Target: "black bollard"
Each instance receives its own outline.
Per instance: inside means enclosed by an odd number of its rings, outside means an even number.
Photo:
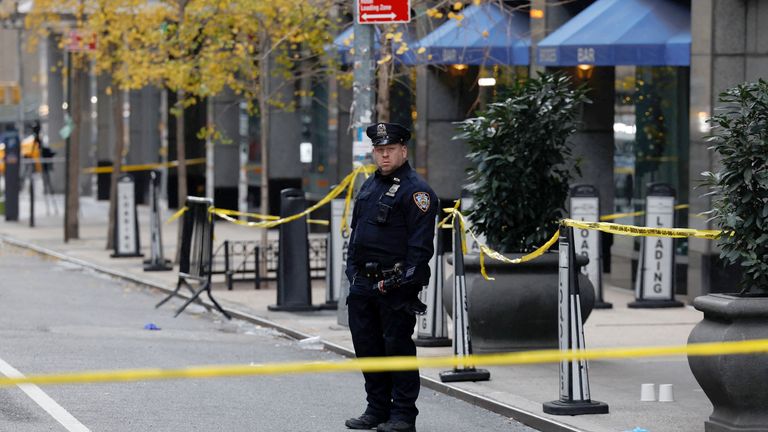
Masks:
[[[277,288],[277,304],[267,306],[270,311],[311,311],[320,309],[319,305],[314,307],[311,302],[311,283],[309,267],[309,254],[307,220],[306,216],[279,226],[279,242]],[[281,193],[281,217],[287,217],[301,212],[307,209],[303,191],[299,189],[283,189]]]
[[[150,199],[150,259],[144,262],[144,271],[168,271],[174,269],[169,260],[164,258],[162,241],[161,228],[162,225],[158,198],[160,186],[160,174],[156,171],[152,171],[149,191]]]
[[[461,239],[463,234],[458,216],[455,216],[453,225],[454,245],[454,285],[453,308],[454,327],[453,348],[454,356],[461,358],[472,354],[472,350],[468,315],[466,285],[464,269],[462,243]],[[477,381],[483,381],[491,379],[489,371],[482,369],[477,369],[466,362],[463,367],[457,367],[452,370],[440,372],[439,375],[442,382]]]
[[[657,237],[642,237],[640,253],[635,281],[636,289],[636,300],[627,305],[631,308],[660,308],[681,307],[685,306],[682,302],[675,300],[675,256],[674,239]],[[663,183],[649,184],[646,203],[645,226],[656,228],[670,228],[674,227],[675,190],[671,185]]]
[[[417,317],[417,337],[414,342],[417,346],[430,347],[451,346],[452,342],[447,333],[447,321],[442,299],[444,283],[443,248],[442,242],[443,230],[439,225],[440,216],[437,216],[436,233],[434,238],[435,252],[430,262],[431,276],[428,286],[420,292],[420,300],[427,305],[427,313]]]
[[[133,178],[130,174],[124,174],[119,177],[117,187],[117,200],[115,208],[115,224],[113,237],[114,243],[114,253],[110,256],[114,258],[131,257],[142,257],[143,255],[140,251],[139,229],[135,197],[135,185]]]
[[[559,242],[559,292],[558,296],[559,304],[558,310],[559,346],[562,353],[570,350],[582,352],[585,348],[585,344],[580,302],[580,292],[578,282],[578,271],[575,264],[575,251],[573,243],[573,228],[562,227]],[[560,364],[559,372],[560,392],[560,399],[543,404],[543,411],[548,414],[561,415],[604,414],[609,412],[609,406],[602,402],[591,400],[588,375],[588,365],[586,360],[562,360]]]
[[[18,221],[19,215],[20,172],[21,162],[21,151],[20,147],[19,136],[16,131],[10,131],[3,134],[2,142],[5,144],[5,170],[4,174],[5,180],[5,217],[6,221]]]

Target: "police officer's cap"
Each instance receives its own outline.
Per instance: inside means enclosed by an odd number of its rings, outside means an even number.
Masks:
[[[371,140],[373,145],[375,146],[400,143],[405,145],[412,135],[409,130],[401,125],[394,123],[377,123],[370,126],[366,129],[366,134]]]

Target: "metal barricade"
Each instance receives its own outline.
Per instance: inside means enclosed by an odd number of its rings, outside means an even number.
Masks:
[[[225,282],[228,290],[232,290],[235,282],[254,282],[254,289],[260,289],[262,282],[276,281],[277,277],[279,246],[278,240],[271,240],[267,243],[267,247],[264,251],[257,240],[225,240],[216,247],[213,254],[211,275],[225,275]],[[309,236],[309,255],[310,275],[311,279],[324,279],[326,274],[326,261],[328,254],[325,234]],[[260,265],[261,261],[266,261],[266,274],[260,274]]]

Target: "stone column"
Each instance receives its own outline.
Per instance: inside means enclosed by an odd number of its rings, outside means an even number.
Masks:
[[[239,146],[239,99],[231,90],[226,90],[213,98],[213,113],[215,126],[225,139],[226,143],[214,141],[214,201],[217,206],[237,210],[238,208],[238,187],[240,159]]]
[[[719,167],[715,154],[707,149],[708,145],[704,137],[710,133],[706,121],[715,111],[719,93],[742,82],[753,81],[768,74],[768,29],[764,24],[768,18],[768,7],[760,0],[696,0],[691,3],[692,20],[690,124],[690,163],[689,168],[691,187],[695,186],[703,171],[714,171]],[[736,292],[736,281],[741,277],[738,267],[723,267],[715,241],[689,239],[689,265],[688,269],[689,293],[694,296],[717,292]],[[701,197],[705,190],[693,188],[690,193],[691,214],[711,209],[711,197]],[[690,218],[691,228],[706,229],[717,228],[702,218]]]
[[[417,74],[417,87],[416,103],[418,116],[416,121],[417,139],[420,149],[427,154],[418,156],[424,158],[426,170],[426,178],[437,194],[443,200],[459,198],[461,190],[466,181],[465,169],[469,166],[469,160],[465,158],[469,148],[464,141],[451,139],[457,132],[454,122],[463,120],[474,115],[473,105],[477,98],[478,87],[476,83],[478,72],[478,67],[470,67],[460,71],[450,66],[430,67],[423,67]]]
[[[129,124],[129,138],[126,147],[128,151],[125,162],[129,165],[135,165],[159,162],[160,134],[159,126],[160,118],[160,89],[148,86],[140,90],[130,91],[129,96],[130,113]],[[137,171],[132,173],[135,181],[138,203],[148,203],[150,171]]]
[[[615,195],[613,174],[614,154],[614,95],[615,67],[595,67],[587,71],[581,71],[576,68],[570,68],[566,71],[572,74],[574,82],[578,85],[585,83],[589,89],[588,96],[593,103],[584,105],[581,118],[582,125],[579,131],[570,138],[573,148],[574,156],[581,159],[581,176],[576,178],[573,182],[591,184],[598,188],[600,195],[600,214],[609,214],[613,212]]]

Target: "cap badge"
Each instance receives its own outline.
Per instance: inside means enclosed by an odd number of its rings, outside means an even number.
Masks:
[[[387,135],[386,125],[382,123],[377,125],[377,137],[386,137]]]
[[[417,192],[413,194],[413,199],[417,206],[421,211],[426,213],[430,207],[430,197],[428,193],[424,192]]]

